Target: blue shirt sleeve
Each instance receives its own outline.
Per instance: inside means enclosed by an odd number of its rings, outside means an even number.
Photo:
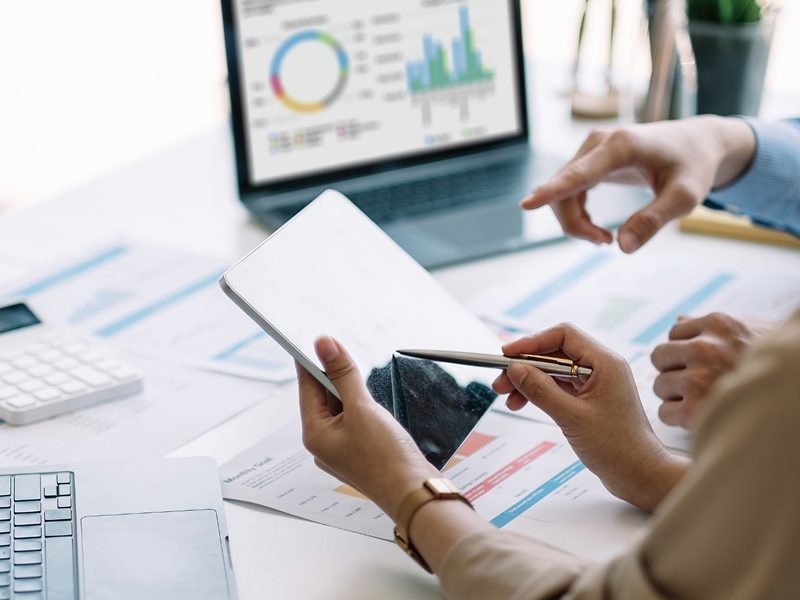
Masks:
[[[752,119],[745,119],[754,132],[756,139],[756,150],[751,164],[738,178],[729,184],[712,192],[704,204],[709,207],[749,216],[755,223],[788,232],[800,238],[800,117],[785,121],[767,123]]]

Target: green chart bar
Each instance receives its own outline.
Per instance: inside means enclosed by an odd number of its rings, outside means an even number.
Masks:
[[[424,36],[423,41],[424,59],[420,61],[410,61],[407,65],[408,90],[411,94],[415,94],[444,89],[456,86],[491,80],[494,78],[494,72],[483,67],[480,51],[475,48],[474,33],[470,25],[468,7],[464,6],[459,8],[460,24],[460,36],[452,40],[452,66],[449,63],[447,51],[441,43],[436,41],[429,35]]]

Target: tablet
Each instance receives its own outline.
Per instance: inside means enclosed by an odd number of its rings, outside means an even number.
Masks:
[[[490,388],[497,371],[474,367],[443,364],[396,355],[396,349],[407,347],[498,353],[501,345],[496,336],[470,312],[460,305],[415,261],[345,197],[334,191],[326,191],[224,274],[219,282],[226,294],[335,396],[339,396],[314,355],[314,342],[321,334],[337,338],[351,354],[375,400],[390,412],[411,435],[428,460],[438,468],[444,467],[497,397]]]

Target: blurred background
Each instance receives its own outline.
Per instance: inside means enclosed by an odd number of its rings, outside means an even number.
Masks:
[[[45,200],[225,126],[229,117],[225,60],[219,3],[215,0],[43,0],[33,2],[0,1],[0,210],[8,210]],[[523,0],[526,52],[533,65],[553,83],[546,92],[568,103],[583,0]],[[796,63],[800,48],[800,1],[786,0],[779,7],[766,72],[760,116],[773,119],[800,114],[800,79]],[[611,80],[625,98],[635,98],[646,93],[651,66],[645,11],[641,0],[618,0]],[[581,60],[581,81],[590,91],[605,81],[611,0],[592,0],[589,4]]]

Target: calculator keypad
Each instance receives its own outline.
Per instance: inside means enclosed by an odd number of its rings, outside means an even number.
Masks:
[[[55,409],[55,404],[69,403],[77,398],[96,393],[106,389],[113,393],[115,388],[127,388],[129,393],[136,391],[131,384],[141,388],[141,377],[136,370],[98,350],[86,341],[63,335],[50,335],[40,337],[28,347],[0,353],[0,418],[15,422],[5,411],[19,412],[50,405]],[[64,410],[70,410],[65,404]]]

